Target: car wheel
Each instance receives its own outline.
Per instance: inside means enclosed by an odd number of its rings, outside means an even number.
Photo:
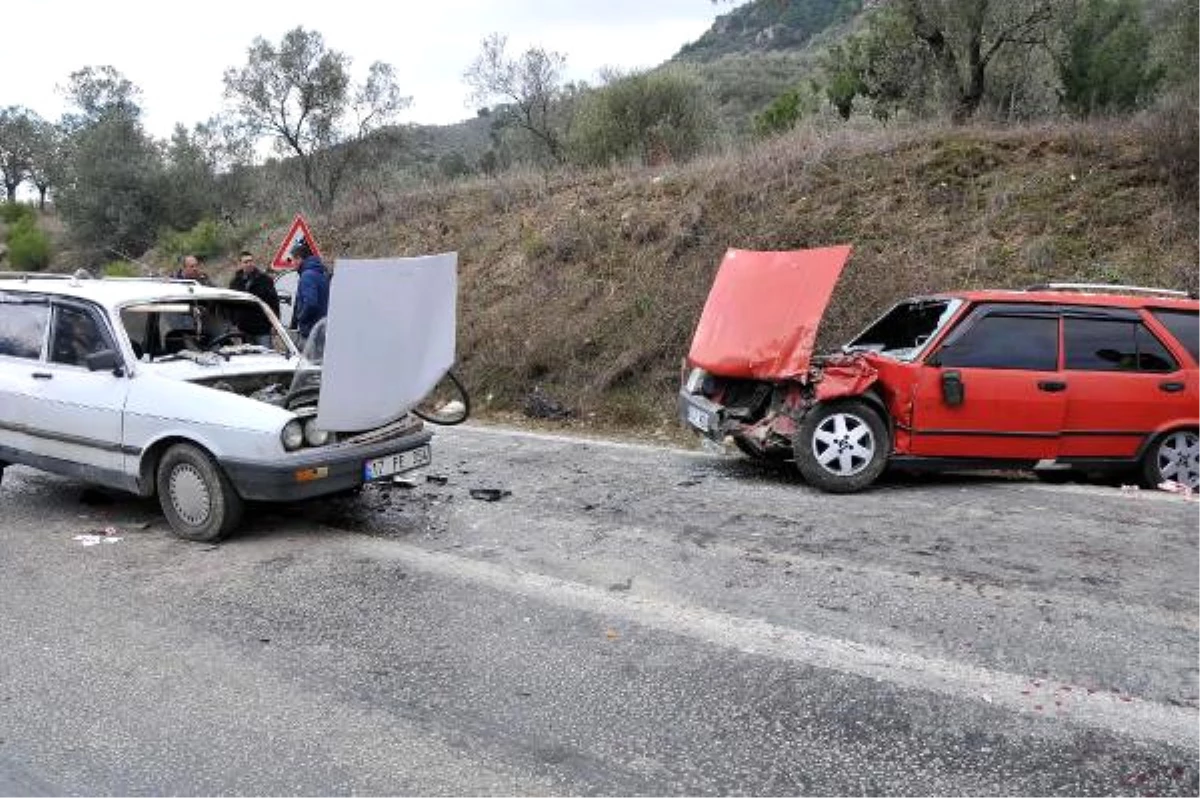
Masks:
[[[175,444],[168,449],[159,462],[156,481],[160,504],[172,528],[177,535],[188,540],[207,542],[217,541],[233,530],[241,519],[244,505],[221,470],[208,454],[191,444]]]
[[[868,404],[855,400],[816,405],[803,420],[794,442],[794,453],[798,468],[808,483],[826,492],[847,493],[862,490],[874,482],[885,468],[891,447],[889,431],[879,413]]]
[[[1151,445],[1144,456],[1142,468],[1145,487],[1153,488],[1165,481],[1173,481],[1186,486],[1193,491],[1200,489],[1200,440],[1197,430],[1176,430],[1164,434]]]

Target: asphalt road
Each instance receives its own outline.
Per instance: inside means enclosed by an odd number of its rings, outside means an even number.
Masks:
[[[1167,494],[984,477],[889,478],[871,493],[846,498],[819,494],[786,474],[731,457],[479,428],[454,428],[436,434],[434,466],[405,485],[369,488],[358,498],[254,510],[240,533],[217,547],[172,538],[153,503],[86,490],[82,485],[18,467],[6,470],[0,496],[0,794],[172,795],[177,794],[640,794],[1198,794],[1198,504]],[[492,502],[470,496],[472,489],[494,489]]]

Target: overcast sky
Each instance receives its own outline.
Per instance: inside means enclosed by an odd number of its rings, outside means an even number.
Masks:
[[[150,134],[167,138],[178,121],[190,128],[222,111],[223,71],[246,65],[248,47],[258,35],[278,46],[284,33],[298,26],[321,32],[327,48],[349,55],[355,85],[361,81],[371,63],[381,61],[394,65],[401,92],[414,100],[400,121],[430,124],[452,123],[475,115],[461,76],[480,51],[482,39],[493,32],[508,35],[510,56],[534,45],[565,54],[569,79],[593,81],[601,67],[638,68],[656,66],[707,30],[716,17],[741,3],[713,3],[708,0],[321,0],[202,0],[193,4],[134,2],[127,0],[17,0],[4,9],[4,38],[0,48],[6,72],[0,91],[0,107],[22,105],[55,122],[65,109],[60,90],[72,72],[87,66],[113,66],[142,91],[143,122]]]

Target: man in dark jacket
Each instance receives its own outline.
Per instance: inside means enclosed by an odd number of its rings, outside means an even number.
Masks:
[[[300,261],[293,317],[293,322],[303,339],[307,339],[315,325],[326,316],[328,310],[329,292],[329,275],[319,256],[315,255],[305,240],[301,239],[293,248],[291,252],[292,259]]]
[[[256,266],[253,254],[244,250],[239,254],[239,266],[229,284],[229,288],[252,294],[264,302],[278,318],[280,307],[279,298],[273,280]],[[259,313],[245,313],[238,321],[238,327],[251,338],[252,342],[264,346],[270,347],[273,328],[269,321]]]

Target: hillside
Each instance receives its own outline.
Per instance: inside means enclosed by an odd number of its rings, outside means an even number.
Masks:
[[[315,233],[334,258],[409,255],[455,250],[460,254],[460,366],[483,412],[519,411],[534,390],[570,409],[574,418],[591,423],[666,429],[674,425],[674,398],[680,364],[717,265],[727,248],[778,249],[849,243],[856,249],[820,333],[825,346],[838,344],[904,295],[961,287],[1019,287],[1042,280],[1100,281],[1197,288],[1197,218],[1195,197],[1176,198],[1157,137],[1136,121],[997,129],[987,127],[801,131],[750,150],[651,172],[634,170],[476,180],[386,197],[384,202],[350,206],[330,219],[314,220]]]

